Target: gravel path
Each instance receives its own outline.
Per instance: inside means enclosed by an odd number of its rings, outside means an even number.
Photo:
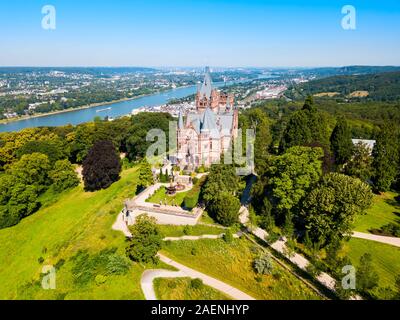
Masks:
[[[353,233],[352,237],[357,238],[369,240],[378,242],[395,246],[400,247],[400,238],[384,236],[382,236],[370,234],[358,232],[353,232]]]
[[[214,288],[227,295],[237,300],[255,300],[254,298],[243,292],[221,281],[190,268],[179,263],[159,253],[160,260],[167,264],[173,266],[180,271],[170,271],[157,269],[153,270],[146,270],[143,274],[141,280],[141,286],[146,299],[149,300],[155,300],[157,299],[155,294],[153,282],[155,278],[172,278],[181,277],[198,278],[202,280],[204,284]]]

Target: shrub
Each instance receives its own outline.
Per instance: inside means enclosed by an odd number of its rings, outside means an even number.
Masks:
[[[64,259],[60,259],[54,266],[55,269],[58,270],[64,265],[65,261]]]
[[[195,247],[194,246],[191,250],[191,254],[194,256],[197,255],[197,248]]]
[[[124,274],[129,270],[130,264],[127,259],[116,252],[116,248],[109,248],[101,251],[96,254],[91,255],[86,251],[81,250],[72,258],[73,266],[71,270],[74,278],[74,282],[78,285],[84,286],[94,280],[97,284],[102,283],[103,278],[98,276],[100,275],[104,277],[114,274]],[[61,263],[61,259],[57,264]]]
[[[395,224],[393,223],[389,223],[389,224],[382,226],[381,229],[383,234],[386,235],[397,237],[400,237],[400,225]]]
[[[106,265],[107,274],[116,274],[120,275],[121,274],[125,274],[129,269],[131,265],[130,261],[126,258],[116,253],[115,254],[109,255],[108,260],[107,267]]]
[[[171,289],[175,289],[177,286],[177,284],[175,280],[172,280],[168,282],[168,287]]]
[[[193,187],[186,195],[183,202],[185,208],[190,209],[194,208],[197,206],[199,199],[202,186],[205,183],[206,177],[204,177],[196,182]]]
[[[183,229],[183,233],[186,235],[190,234],[191,230],[191,226],[187,225],[185,225]]]
[[[107,277],[103,275],[99,274],[101,275],[97,275],[95,278],[96,285],[100,285],[105,283],[107,281]]]
[[[273,270],[273,267],[271,258],[269,254],[264,253],[259,257],[254,260],[254,268],[259,275],[262,275],[271,274]]]
[[[227,243],[232,243],[234,239],[231,229],[227,229],[223,236],[223,240]]]
[[[192,279],[190,283],[190,287],[194,289],[201,289],[203,286],[203,281],[201,279],[197,278],[196,279]]]
[[[38,263],[41,264],[44,262],[44,258],[43,257],[39,257],[38,259]]]

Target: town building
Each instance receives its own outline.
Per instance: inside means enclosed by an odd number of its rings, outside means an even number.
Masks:
[[[196,96],[195,103],[196,107],[194,111],[189,111],[184,115],[181,110],[178,117],[177,136],[177,152],[175,160],[176,164],[183,169],[192,170],[202,165],[209,166],[213,163],[220,161],[221,154],[228,151],[234,138],[236,138],[238,133],[238,109],[234,105],[234,96],[213,88],[212,80],[209,68],[206,68],[205,75],[203,83],[199,85]]]

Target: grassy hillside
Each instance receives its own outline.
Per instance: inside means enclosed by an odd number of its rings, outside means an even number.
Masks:
[[[166,255],[175,260],[194,269],[214,277],[231,285],[241,290],[258,299],[272,300],[301,299],[321,299],[316,293],[281,266],[273,262],[274,268],[273,274],[260,277],[255,273],[252,265],[254,258],[260,254],[260,249],[245,239],[235,239],[230,245],[223,240],[207,240],[167,242],[162,251]]]
[[[353,264],[357,267],[361,256],[366,253],[370,253],[372,257],[372,264],[379,276],[379,287],[374,289],[373,292],[378,298],[382,299],[386,298],[382,289],[386,287],[390,287],[394,290],[394,281],[396,276],[400,274],[400,248],[378,242],[360,239],[352,238],[347,245],[348,254]]]
[[[20,222],[17,226],[0,231],[0,299],[143,299],[139,283],[140,277],[145,267],[125,260],[124,256],[125,239],[121,233],[110,229],[123,205],[123,200],[134,195],[136,188],[137,170],[133,168],[123,172],[121,180],[115,183],[106,190],[90,193],[84,192],[81,186],[66,192],[56,201]],[[57,265],[56,290],[45,290],[41,288],[41,273],[43,265]],[[128,263],[128,268],[116,269],[115,264],[122,266]]]
[[[355,224],[355,230],[362,232],[367,232],[372,229],[380,229],[381,227],[390,223],[400,223],[400,203],[396,200],[399,194],[392,192],[388,192],[381,195],[374,197],[374,202],[372,207],[367,210],[366,214],[358,217]]]
[[[158,278],[154,280],[154,287],[156,294],[157,298],[161,300],[230,300],[233,299],[215,289],[203,284],[200,288],[194,288],[191,284],[192,279],[188,278]]]

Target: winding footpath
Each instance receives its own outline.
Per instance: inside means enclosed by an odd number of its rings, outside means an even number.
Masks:
[[[197,271],[181,264],[159,253],[158,255],[161,261],[178,269],[178,271],[169,271],[160,269],[150,270],[146,270],[143,274],[141,280],[141,286],[146,299],[147,300],[157,300],[157,298],[154,289],[153,281],[157,278],[173,278],[182,277],[197,278],[201,279],[203,283],[237,300],[255,300],[254,298],[243,292],[221,281]]]
[[[160,260],[167,264],[172,266],[179,271],[172,271],[161,269],[153,269],[144,271],[141,278],[141,287],[146,300],[157,300],[157,299],[154,289],[154,279],[159,278],[177,278],[182,277],[197,278],[201,279],[203,283],[215,289],[236,300],[255,300],[253,297],[217,279],[183,265],[171,259],[160,253],[157,254]],[[194,240],[207,239],[216,239],[221,238],[223,234],[217,235],[184,236],[180,237],[167,237],[162,240],[166,241]],[[114,230],[123,232],[126,237],[132,237],[131,233],[123,220],[122,214],[119,214],[115,223],[113,224],[112,229]],[[236,238],[240,236],[239,234],[232,235]]]

